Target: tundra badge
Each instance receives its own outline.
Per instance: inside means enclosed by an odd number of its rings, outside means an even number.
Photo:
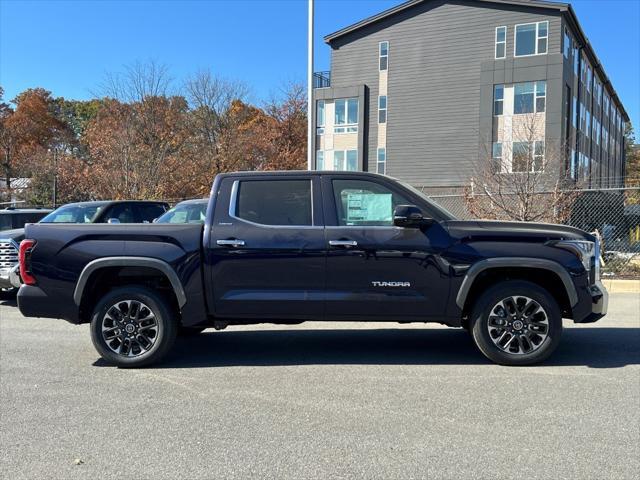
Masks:
[[[372,285],[376,287],[409,287],[411,286],[410,282],[390,281],[391,282],[383,281],[371,281]]]

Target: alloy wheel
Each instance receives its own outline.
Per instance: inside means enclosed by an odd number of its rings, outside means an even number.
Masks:
[[[546,311],[537,301],[525,296],[510,296],[499,301],[490,311],[487,326],[490,337],[495,345],[501,350],[507,353],[517,355],[529,354],[537,350],[543,344],[549,333],[549,319]]]
[[[157,341],[159,333],[159,326],[154,312],[145,304],[136,300],[121,300],[108,308],[102,320],[101,329],[103,340],[110,350],[119,355],[130,357],[137,357],[149,351]]]

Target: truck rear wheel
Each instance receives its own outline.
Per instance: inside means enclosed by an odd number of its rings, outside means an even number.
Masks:
[[[562,332],[562,318],[560,308],[552,295],[538,285],[524,281],[506,281],[492,287],[480,296],[474,307],[470,321],[470,330],[476,345],[486,357],[498,364],[514,366],[539,363],[549,357],[559,344]]]
[[[104,360],[119,367],[142,367],[157,362],[166,355],[174,343],[177,333],[177,321],[171,309],[163,298],[151,289],[137,286],[130,286],[113,290],[104,296],[95,307],[91,322],[91,335],[94,346]]]

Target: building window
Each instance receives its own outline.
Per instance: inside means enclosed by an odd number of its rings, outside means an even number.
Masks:
[[[592,74],[592,70],[590,66],[588,64],[586,67],[586,78],[585,83],[587,91],[591,91]]]
[[[577,128],[577,117],[578,113],[577,106],[577,99],[574,95],[573,97],[572,110],[572,124],[574,128]]]
[[[505,58],[506,54],[506,36],[507,26],[501,26],[496,28],[495,37],[495,58],[500,59]]]
[[[493,172],[502,172],[502,143],[498,142],[494,142],[492,145],[492,150]]]
[[[601,102],[602,85],[598,79],[594,77],[594,100],[595,104],[599,106]]]
[[[577,43],[573,42],[573,63],[574,75],[578,76],[579,72],[579,59],[580,59],[578,47]]]
[[[573,97],[569,85],[565,85],[565,116],[564,120],[565,130],[565,139],[566,145],[569,145],[571,132],[571,122],[572,114],[571,116],[572,101]]]
[[[341,99],[335,100],[335,120],[334,133],[353,133],[358,131],[358,98],[352,98],[350,99]]]
[[[387,117],[387,97],[386,95],[382,95],[378,97],[378,122],[382,124],[386,123]]]
[[[536,106],[535,108],[537,113],[544,112],[546,107],[546,81],[537,81],[536,84]]]
[[[546,95],[546,81],[539,81],[537,82],[531,82],[519,83],[514,85],[514,114],[540,113],[545,111]]]
[[[494,85],[494,116],[498,116],[503,114],[504,96],[504,85]]]
[[[321,135],[324,134],[325,120],[325,102],[326,101],[322,100],[317,101],[316,114],[316,119],[317,135]]]
[[[533,150],[534,154],[533,165],[533,171],[543,171],[544,169],[545,141],[535,141]]]
[[[535,23],[516,25],[515,30],[515,42],[514,53],[515,57],[542,54],[547,54],[548,30],[548,21],[544,21]]]
[[[590,111],[585,109],[585,117],[586,121],[584,131],[586,137],[590,137],[591,123],[591,115]]]
[[[384,148],[378,148],[377,151],[377,159],[376,172],[379,174],[385,174],[386,172],[386,148],[382,147]]]
[[[593,130],[592,137],[597,145],[600,145],[600,123],[598,119],[594,116],[593,123]]]
[[[389,41],[384,41],[379,43],[379,71],[386,71],[388,68],[388,61]]]
[[[316,170],[323,170],[325,169],[324,160],[324,151],[322,150],[317,150],[316,153]]]
[[[512,165],[511,172],[525,172],[530,171],[531,167],[531,161],[530,144],[527,142],[513,142],[512,153]]]
[[[572,46],[572,42],[567,29],[565,26],[564,30],[563,41],[563,51],[564,57],[569,61]]]
[[[517,173],[543,171],[544,167],[544,141],[537,141],[533,142],[513,142],[512,155],[512,172]]]
[[[333,170],[338,171],[356,171],[358,168],[357,150],[335,150],[334,153],[334,161]]]

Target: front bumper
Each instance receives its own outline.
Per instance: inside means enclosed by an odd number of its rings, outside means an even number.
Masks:
[[[592,323],[597,321],[607,314],[609,296],[608,292],[604,286],[600,281],[598,281],[588,287],[588,292],[591,302],[590,309],[584,312],[581,318],[574,319],[575,322],[580,323]]]

